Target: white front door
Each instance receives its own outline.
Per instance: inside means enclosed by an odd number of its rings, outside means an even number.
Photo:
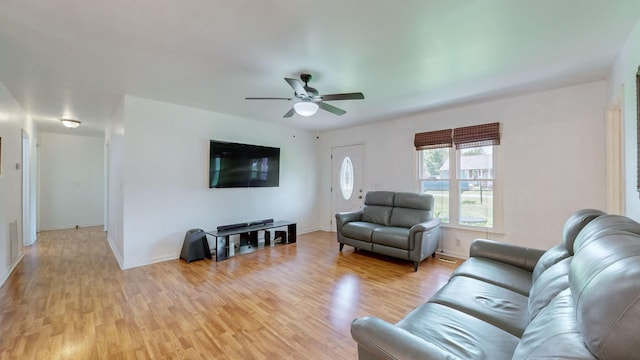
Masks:
[[[332,164],[332,217],[331,224],[332,231],[336,231],[334,215],[339,212],[352,211],[358,210],[362,208],[364,203],[363,182],[363,162],[364,144],[357,144],[346,146],[334,147],[331,154]]]

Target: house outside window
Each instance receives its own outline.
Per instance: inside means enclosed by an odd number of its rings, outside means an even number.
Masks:
[[[419,193],[427,193],[434,196],[434,216],[441,218],[443,223],[456,227],[468,227],[486,229],[496,229],[501,224],[500,199],[496,176],[499,172],[496,166],[499,147],[499,123],[452,129],[444,133],[432,132],[416,134],[418,189]],[[472,130],[481,134],[474,139],[461,139],[454,134],[457,130],[461,135]],[[492,135],[486,135],[480,127],[490,126]],[[440,139],[430,139],[430,137],[440,137]]]

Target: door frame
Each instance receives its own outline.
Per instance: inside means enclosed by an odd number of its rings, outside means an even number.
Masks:
[[[625,186],[625,166],[624,149],[625,145],[624,136],[624,88],[622,85],[616,92],[613,97],[610,105],[606,108],[605,131],[605,171],[606,177],[605,182],[606,193],[605,206],[608,213],[613,214],[624,215],[626,211],[625,198],[626,189]]]
[[[330,163],[331,169],[331,176],[330,185],[331,189],[330,196],[331,197],[329,210],[330,208],[329,221],[330,219],[329,228],[331,232],[335,231],[335,208],[334,191],[339,189],[333,189],[334,181],[337,175],[334,171],[334,158],[333,160],[334,149],[355,146],[362,146],[362,172],[361,176],[362,180],[362,188],[364,189],[365,179],[365,151],[366,147],[365,142],[358,142],[356,143],[346,144],[331,146],[330,151],[330,155],[331,159]],[[364,203],[364,198],[363,198],[362,203]],[[365,192],[363,191],[363,197]]]
[[[22,129],[22,166],[22,241],[23,246],[30,246],[34,244],[36,240],[36,205],[35,203],[36,197],[35,175],[32,170],[34,167],[34,161],[32,141],[32,136],[26,130]]]

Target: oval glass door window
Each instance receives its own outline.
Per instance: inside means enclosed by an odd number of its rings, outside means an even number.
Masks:
[[[352,196],[354,184],[353,181],[354,172],[353,165],[351,160],[348,156],[343,159],[341,167],[340,174],[340,183],[342,195],[345,200],[349,200]]]

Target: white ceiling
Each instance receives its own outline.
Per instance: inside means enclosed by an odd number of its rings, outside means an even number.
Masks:
[[[63,131],[58,119],[64,115],[80,119],[84,124],[74,132],[82,134],[101,134],[125,94],[313,130],[326,130],[395,118],[441,107],[605,79],[617,53],[640,15],[640,0],[328,0],[320,1],[298,0],[122,0],[100,1],[72,0],[0,0],[0,79],[43,131]],[[312,117],[281,118],[293,104],[286,101],[246,101],[245,96],[289,97],[294,93],[282,78],[299,76],[303,71],[314,75],[310,85],[322,93],[364,92],[366,100],[336,101],[330,103],[348,111],[341,117],[322,111]],[[189,119],[176,119],[188,124]]]

